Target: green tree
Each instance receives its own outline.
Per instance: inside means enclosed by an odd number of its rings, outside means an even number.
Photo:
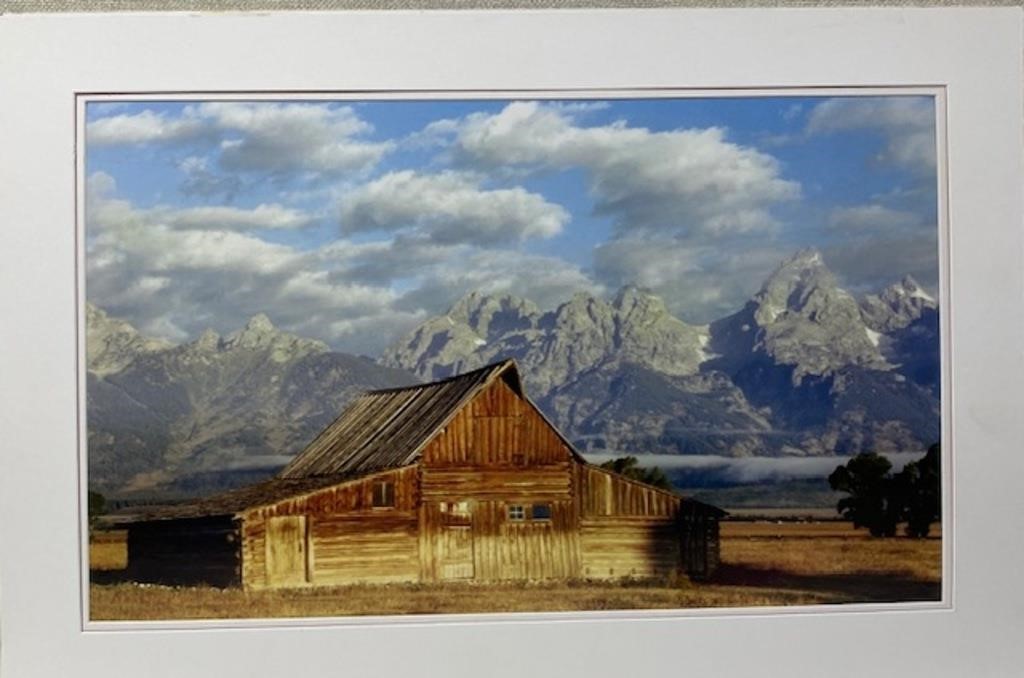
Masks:
[[[889,460],[875,453],[861,453],[852,459],[844,466],[838,466],[828,478],[831,489],[848,494],[837,503],[837,511],[845,518],[853,522],[854,526],[867,528],[872,536],[879,537],[894,536],[903,511],[903,503],[894,493],[895,488]]]
[[[907,464],[902,471],[894,477],[894,484],[898,489],[903,505],[903,519],[907,521],[906,532],[908,536],[916,538],[926,537],[930,531],[931,523],[941,520],[940,444],[931,445],[922,459]]]
[[[106,499],[101,493],[89,490],[87,497],[89,522],[92,523],[98,516],[103,515],[106,511]]]
[[[641,467],[636,456],[626,456],[611,460],[600,465],[601,468],[607,469],[629,478],[663,489],[671,490],[672,486],[668,478],[659,467]]]
[[[837,503],[837,510],[857,527],[867,527],[873,536],[894,536],[899,522],[906,521],[906,535],[916,538],[927,537],[932,523],[941,518],[940,445],[936,443],[930,447],[924,457],[908,464],[896,475],[891,474],[891,463],[883,456],[873,453],[862,453],[843,466],[839,466],[828,478],[831,488],[848,494]]]

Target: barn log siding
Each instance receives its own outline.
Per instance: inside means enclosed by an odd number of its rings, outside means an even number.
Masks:
[[[526,396],[513,361],[505,361],[457,377],[415,387],[370,392],[358,398],[273,480],[173,509],[133,525],[135,549],[130,546],[129,565],[142,581],[188,570],[183,576],[220,586],[239,585],[252,589],[388,582],[497,581],[662,576],[682,572],[706,577],[718,566],[718,521],[724,512],[589,464]]]
[[[663,576],[683,572],[680,560],[680,540],[676,525],[671,521],[617,517],[598,520],[584,520],[581,524],[581,539],[584,577],[598,579],[632,577],[642,578]]]
[[[673,520],[680,506],[681,498],[668,491],[657,488],[626,478],[606,469],[588,465],[580,467],[578,474],[578,493],[581,499],[581,512],[584,517],[595,518],[606,516],[636,516],[659,517],[669,521]]]
[[[423,450],[422,463],[428,467],[486,467],[535,468],[572,459],[570,447],[532,404],[526,401],[505,382],[499,380],[481,392],[450,420]]]
[[[590,466],[582,466],[578,469],[576,486],[580,499],[581,520],[580,525],[582,575],[588,578],[651,577],[681,573],[686,569],[681,557],[682,546],[678,518],[682,499],[669,492],[625,478],[608,470]]]
[[[243,581],[246,587],[255,589],[279,586],[331,585],[346,583],[375,583],[417,581],[419,577],[418,534],[418,473],[415,466],[382,472],[249,510],[242,514]],[[304,518],[302,541],[296,536],[293,553],[304,551],[302,566],[297,563],[292,576],[279,576],[267,556],[274,553],[274,534],[267,528],[273,521],[292,516]],[[374,507],[374,486],[379,483],[390,483],[393,490],[393,506]]]
[[[556,501],[544,497],[536,500],[517,499],[512,501],[474,500],[448,503],[466,505],[467,515],[453,517],[443,508],[444,502],[425,502],[421,514],[421,580],[428,581],[471,578],[480,581],[567,579],[579,576],[579,548],[575,508],[569,497]],[[544,519],[530,518],[530,511],[537,505],[545,505],[551,513]],[[523,520],[510,520],[509,513],[510,506],[521,506],[525,512]]]

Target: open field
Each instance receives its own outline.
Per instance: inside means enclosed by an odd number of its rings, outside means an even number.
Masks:
[[[91,570],[104,572],[122,570],[127,566],[126,532],[123,530],[97,531],[90,536],[90,543],[89,554]]]
[[[726,522],[722,524],[722,567],[710,582],[671,581],[581,582],[488,585],[467,583],[350,586],[279,591],[253,591],[143,586],[127,583],[92,584],[90,594],[92,620],[196,619],[452,613],[696,608],[939,600],[941,571],[941,539],[936,535],[927,539],[875,539],[843,522]],[[124,566],[123,532],[95,540],[90,549],[95,582],[118,580],[118,570]]]

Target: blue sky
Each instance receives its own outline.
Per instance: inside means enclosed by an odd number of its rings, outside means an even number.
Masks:
[[[844,286],[856,295],[877,290],[909,273],[933,292],[938,279],[934,106],[930,97],[826,97],[791,97],[541,101],[286,101],[94,102],[87,105],[86,166],[87,295],[90,301],[152,335],[185,342],[208,327],[229,333],[259,311],[287,330],[323,340],[336,349],[371,355],[472,290],[516,294],[550,309],[580,290],[609,297],[623,284],[640,284],[663,296],[673,314],[699,325],[739,309],[781,260],[802,247],[817,247]]]

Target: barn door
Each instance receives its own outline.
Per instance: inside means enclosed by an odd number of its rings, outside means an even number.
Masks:
[[[442,524],[440,534],[440,572],[442,580],[472,579],[475,575],[471,508],[469,502],[446,502],[441,505]]]
[[[293,586],[302,585],[308,582],[308,543],[305,516],[280,516],[269,518],[267,522],[266,543],[266,570],[268,586]]]
[[[441,575],[443,580],[464,579],[470,579],[474,578],[473,545],[471,527],[455,526],[444,526],[441,533],[442,544],[441,563]]]

